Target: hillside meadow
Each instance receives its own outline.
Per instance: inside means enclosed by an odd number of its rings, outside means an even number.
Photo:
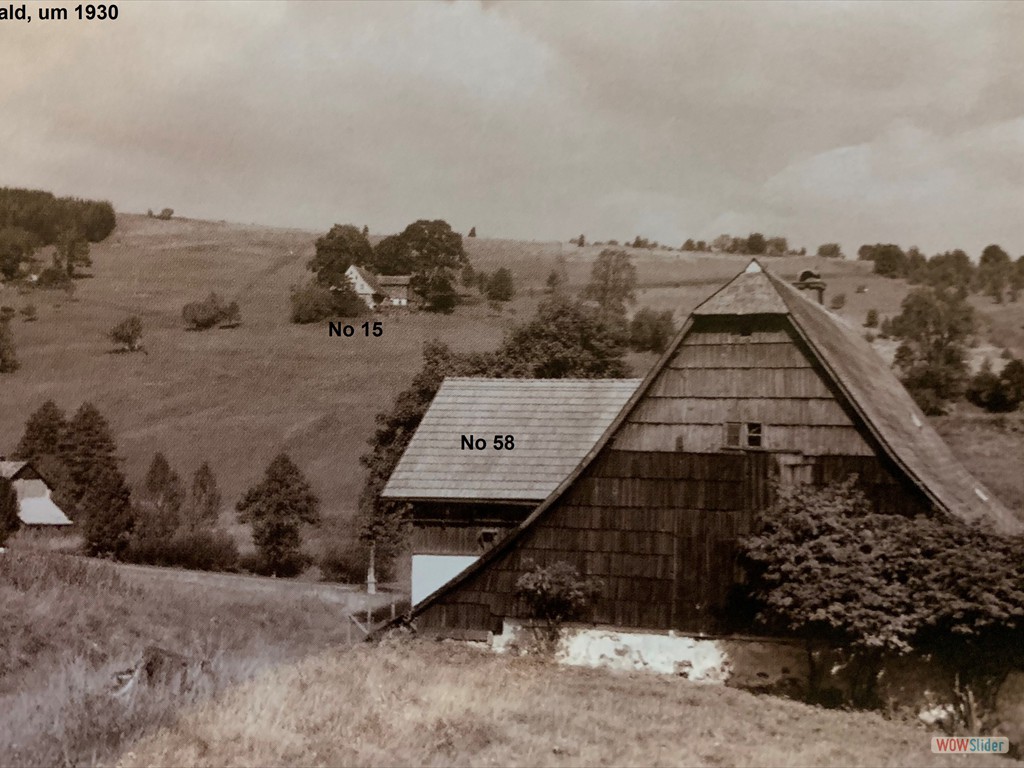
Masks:
[[[325,526],[311,536],[323,539],[350,535],[347,524],[356,508],[364,473],[358,461],[374,428],[374,414],[387,408],[420,368],[422,344],[436,338],[463,352],[496,348],[511,323],[528,318],[543,294],[544,279],[562,256],[572,291],[583,285],[602,246],[473,238],[463,240],[477,270],[512,269],[517,289],[516,299],[497,311],[473,296],[451,316],[414,313],[384,315],[383,337],[329,337],[325,324],[301,326],[288,323],[289,287],[305,280],[317,233],[249,225],[120,214],[114,234],[92,248],[92,276],[77,281],[73,298],[60,291],[34,291],[20,296],[12,287],[0,288],[0,304],[19,308],[30,302],[39,310],[36,322],[12,321],[22,369],[1,379],[5,405],[0,411],[0,453],[13,451],[27,416],[50,397],[69,412],[90,399],[111,421],[130,481],[140,483],[154,451],[163,451],[180,474],[188,475],[204,460],[210,460],[225,497],[224,519],[245,549],[249,539],[230,511],[240,494],[256,481],[277,451],[288,450],[321,497]],[[673,310],[678,321],[719,286],[744,268],[749,257],[630,249],[639,276],[638,306]],[[884,317],[895,314],[908,286],[870,274],[870,264],[801,257],[764,260],[775,272],[794,277],[805,267],[820,270],[829,285],[826,299],[843,292],[847,299],[839,314],[858,328],[871,307]],[[241,304],[242,326],[201,332],[185,331],[180,309],[213,291]],[[972,352],[976,363],[1010,345],[1019,353],[1024,305],[989,306],[977,300],[1000,347],[983,342]],[[129,313],[142,317],[144,353],[114,354],[105,333]],[[972,469],[999,476],[1006,462],[1006,453],[981,463],[954,442],[953,446]],[[636,376],[646,372],[655,356],[631,353],[628,358]],[[1013,432],[1011,443],[1024,451],[1024,438]],[[1024,494],[1006,501],[1024,507]]]
[[[500,657],[462,644],[386,639],[382,645],[329,650],[293,665],[279,667],[206,702],[188,708],[172,723],[126,746],[116,764],[124,768],[158,765],[223,766],[487,766],[844,766],[1005,766],[1019,763],[995,756],[938,756],[930,753],[930,732],[923,727],[886,720],[874,713],[826,710],[783,699],[659,675],[570,668],[531,659]]]
[[[86,765],[107,759],[138,734],[173,721],[181,707],[213,695],[264,670],[349,641],[346,612],[350,606],[287,582],[288,589],[272,590],[268,579],[255,590],[207,578],[203,583],[160,577],[155,568],[143,575],[131,567],[33,550],[12,550],[0,555],[0,754],[0,764],[24,766]],[[190,686],[180,689],[168,684],[142,688],[127,695],[115,695],[118,672],[135,667],[151,645],[185,657]]]

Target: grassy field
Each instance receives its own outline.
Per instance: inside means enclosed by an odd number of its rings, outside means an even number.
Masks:
[[[337,601],[316,591],[321,585],[276,584],[266,579],[261,587],[207,580],[199,587],[171,572],[141,574],[138,570],[66,555],[9,551],[0,557],[0,752],[0,765],[86,764],[117,752],[127,738],[171,720],[183,705],[203,699],[274,665],[295,661],[312,652],[345,644],[348,638],[346,611],[356,605],[355,600]],[[191,671],[204,670],[199,684],[187,692],[154,687],[128,699],[112,697],[116,672],[136,665],[146,647],[154,645],[188,657]]]
[[[292,326],[288,321],[288,287],[309,278],[304,266],[313,253],[315,233],[225,223],[184,220],[161,221],[122,213],[115,233],[92,249],[93,277],[79,280],[73,301],[60,292],[37,291],[27,296],[0,286],[0,304],[18,308],[31,301],[39,311],[38,322],[13,321],[22,370],[2,378],[6,408],[0,409],[0,453],[12,451],[28,415],[49,397],[71,412],[84,400],[93,400],[113,424],[130,480],[139,482],[154,452],[161,449],[182,474],[191,473],[203,459],[211,461],[225,495],[225,524],[235,525],[230,508],[279,450],[288,450],[321,496],[326,524],[316,536],[327,538],[347,535],[346,524],[355,509],[364,474],[357,460],[373,430],[375,413],[388,407],[420,367],[422,343],[437,338],[463,351],[494,349],[511,323],[529,316],[541,296],[544,281],[560,255],[565,259],[572,289],[582,285],[601,246],[578,247],[563,243],[465,239],[473,265],[488,272],[505,265],[514,272],[518,297],[500,313],[477,301],[448,317],[417,313],[387,316],[382,338],[328,338],[325,326]],[[747,257],[643,250],[633,250],[639,278],[638,305],[673,310],[678,319],[747,264]],[[894,314],[907,289],[905,283],[872,277],[868,264],[796,257],[769,260],[771,268],[790,277],[807,267],[820,270],[829,284],[828,296],[845,293],[847,301],[840,314],[857,327],[871,307],[884,316]],[[244,323],[237,329],[187,333],[179,316],[183,304],[203,298],[212,289],[240,303]],[[131,312],[143,316],[145,354],[111,354],[105,331]],[[973,352],[977,359],[1023,340],[1008,330],[1022,325],[1024,305],[993,307],[991,327],[999,332],[1000,348],[984,344]],[[633,354],[628,358],[639,376],[651,365],[654,356]],[[247,545],[245,531],[234,526],[242,545]]]
[[[1012,762],[992,756],[938,756],[930,754],[930,732],[920,727],[888,721],[872,713],[831,711],[723,687],[705,686],[670,677],[568,668],[524,659],[506,658],[452,644],[392,641],[380,646],[328,651],[291,666],[281,667],[204,704],[188,709],[176,722],[127,746],[118,763],[126,768],[160,765],[221,766],[268,765],[321,766],[842,766],[1007,766]]]

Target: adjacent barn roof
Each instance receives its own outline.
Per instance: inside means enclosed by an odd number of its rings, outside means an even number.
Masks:
[[[408,286],[411,280],[411,275],[378,275],[376,278],[380,285],[384,287],[395,287]]]
[[[390,499],[483,500],[538,503],[549,495],[589,451],[639,385],[638,379],[608,380],[550,380],[446,378],[381,495]],[[493,449],[494,435],[513,435],[515,447],[510,451]],[[481,450],[462,448],[462,435],[484,439],[487,447]]]
[[[64,513],[48,496],[36,496],[19,499],[19,517],[22,523],[27,526],[37,525],[50,526],[60,526],[71,525],[72,522]]]
[[[1022,534],[1023,523],[960,464],[879,355],[851,327],[781,279],[768,273],[754,260],[747,269],[694,310],[693,316],[720,315],[739,316],[773,314],[787,315],[833,383],[844,394],[882,450],[932,501],[939,510],[966,521],[985,521],[1002,534]],[[580,462],[519,526],[468,568],[416,606],[412,615],[418,615],[514,547],[524,533],[544,518],[606,446],[672,358],[692,327],[692,318],[686,322],[669,347]]]
[[[28,462],[22,461],[0,461],[0,477],[3,477],[7,479],[12,479],[26,466]]]

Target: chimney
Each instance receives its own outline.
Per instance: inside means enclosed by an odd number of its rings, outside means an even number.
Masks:
[[[797,281],[793,283],[796,288],[803,291],[812,291],[816,293],[818,303],[823,305],[823,298],[826,285],[819,274],[811,270],[805,270],[801,272]]]

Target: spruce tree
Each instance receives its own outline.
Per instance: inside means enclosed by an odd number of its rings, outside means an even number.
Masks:
[[[158,519],[160,529],[170,533],[180,524],[180,514],[184,499],[184,487],[179,475],[172,468],[162,452],[156,452],[145,477],[143,499]]]
[[[60,453],[69,471],[70,478],[81,494],[85,492],[98,474],[103,470],[117,469],[116,446],[108,422],[93,404],[86,402],[78,409],[68,424],[61,446]]]
[[[68,426],[65,414],[53,400],[48,400],[29,416],[25,426],[25,431],[14,453],[16,459],[35,462],[46,456],[54,457],[59,455],[61,444]]]
[[[300,524],[315,524],[319,522],[319,500],[300,471],[287,454],[282,452],[270,463],[261,482],[249,489],[236,506],[240,522],[251,524],[252,538],[261,557],[263,570],[273,575],[294,575],[302,567]]]
[[[187,521],[191,527],[199,527],[212,526],[217,523],[222,500],[215,476],[207,461],[202,463],[193,476],[191,492],[186,511]]]
[[[88,555],[121,558],[127,549],[135,524],[135,517],[131,504],[131,494],[124,476],[116,467],[99,467],[91,478],[91,482],[81,499],[80,508],[85,514],[84,531]]]
[[[0,547],[5,546],[8,538],[20,528],[19,507],[19,502],[12,482],[4,477],[0,477]]]

